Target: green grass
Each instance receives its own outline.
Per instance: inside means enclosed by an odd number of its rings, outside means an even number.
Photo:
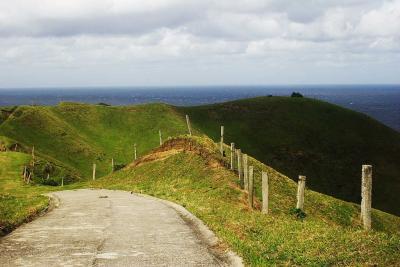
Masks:
[[[28,165],[31,160],[31,156],[27,154],[18,152],[1,152],[0,155],[0,237],[14,229],[16,227],[23,223],[31,220],[47,207],[50,199],[42,194],[61,189],[61,187],[45,186],[38,184],[32,184],[28,185],[23,182],[22,174],[24,165]],[[81,187],[83,185],[79,183],[77,183],[72,185],[66,186],[63,189],[69,189]]]
[[[299,174],[307,175],[307,185],[316,191],[360,204],[361,164],[373,164],[373,206],[384,211],[400,215],[400,145],[400,134],[365,115],[324,102],[305,98],[275,97],[259,97],[218,104],[194,107],[182,107],[177,109],[183,114],[190,114],[192,125],[216,141],[220,139],[220,125],[225,125],[225,143],[233,142],[244,151],[296,181]]]
[[[315,266],[338,265],[361,265],[378,264],[383,266],[399,264],[398,255],[400,251],[400,238],[398,231],[400,224],[400,218],[378,211],[373,211],[375,231],[366,232],[361,229],[359,221],[359,206],[311,191],[306,189],[305,211],[307,215],[303,221],[298,219],[289,211],[295,206],[296,184],[288,178],[255,160],[250,160],[258,172],[263,169],[269,173],[271,194],[270,203],[271,207],[269,215],[261,214],[259,210],[250,210],[246,202],[246,193],[238,187],[237,175],[216,163],[221,159],[216,152],[217,147],[209,140],[202,138],[195,138],[190,147],[200,147],[202,156],[192,152],[171,153],[168,157],[158,156],[159,151],[155,151],[155,160],[149,161],[145,160],[136,167],[129,167],[91,183],[92,187],[127,190],[148,194],[173,201],[182,205],[206,223],[222,241],[221,247],[229,246],[241,256],[248,265],[311,265]],[[256,175],[256,185],[257,207],[259,207],[260,193],[260,182]],[[173,139],[164,145],[174,149]]]
[[[22,166],[30,160],[30,156],[26,154],[14,152],[4,152],[0,154],[0,231],[0,235],[8,232],[18,225],[32,218],[42,210],[48,206],[48,198],[40,195],[37,192],[33,187],[23,184],[21,175],[22,171]]]
[[[0,152],[0,226],[7,231],[30,219],[47,206],[48,199],[40,194],[61,188],[40,185],[46,164],[50,162],[55,168],[53,174],[57,182],[62,175],[69,173],[90,179],[93,161],[98,165],[98,177],[105,176],[94,182],[79,182],[63,189],[80,188],[89,186],[136,191],[171,200],[183,205],[205,222],[223,241],[222,246],[229,246],[243,257],[248,264],[255,265],[394,265],[398,264],[397,256],[400,251],[399,218],[377,210],[373,211],[373,231],[366,233],[360,227],[358,205],[333,198],[316,191],[359,203],[360,173],[362,163],[374,164],[373,203],[374,207],[398,214],[400,199],[400,157],[400,138],[398,133],[364,115],[322,102],[308,99],[274,97],[250,99],[201,107],[177,108],[162,104],[154,104],[120,107],[66,103],[54,107],[24,106],[2,109],[0,119],[0,143],[9,151],[16,143],[22,152]],[[267,171],[270,178],[270,216],[247,208],[245,193],[238,187],[236,175],[215,163],[223,160],[216,152],[217,146],[202,134],[207,134],[215,140],[219,138],[219,125],[224,125],[226,130],[225,143],[234,142],[245,152],[253,156],[249,161],[255,168],[256,197],[260,199],[261,170]],[[190,115],[196,137],[186,140],[201,150],[201,155],[190,153],[171,153],[167,158],[143,163],[111,174],[111,157],[117,164],[133,162],[133,144],[137,143],[139,157],[159,146],[158,129],[162,130],[164,140],[169,136],[179,136],[187,132],[184,114]],[[314,190],[306,190],[305,219],[300,221],[291,213],[296,201],[296,184],[281,172],[295,180],[298,174],[307,174],[307,186]],[[33,144],[39,161],[35,184],[24,186],[21,175],[22,168],[31,161],[30,152]],[[160,156],[157,151],[152,156]]]
[[[111,171],[111,159],[114,158],[116,164],[125,164],[131,162],[134,156],[134,144],[137,144],[138,155],[143,155],[153,148],[159,145],[159,137],[158,132],[160,128],[164,138],[186,133],[186,125],[183,118],[170,107],[163,104],[154,104],[120,107],[71,103],[63,103],[54,107],[28,106],[21,106],[15,109],[0,126],[0,134],[17,140],[26,147],[35,146],[35,151],[42,157],[54,162],[58,162],[79,173],[84,177],[90,177],[92,170],[92,162],[97,164],[98,177],[107,174]]]

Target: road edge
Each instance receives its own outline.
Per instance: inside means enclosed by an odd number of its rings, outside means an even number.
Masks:
[[[218,249],[219,240],[213,231],[211,231],[205,223],[190,212],[182,206],[174,202],[152,196],[131,191],[131,194],[142,197],[149,198],[156,200],[175,210],[178,214],[192,229],[201,240],[205,244],[212,254],[218,258],[223,264],[227,266],[240,267],[244,266],[242,258],[234,252],[229,249],[224,251]]]

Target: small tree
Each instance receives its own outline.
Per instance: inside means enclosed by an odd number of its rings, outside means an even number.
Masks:
[[[297,92],[292,92],[291,97],[303,97],[303,95],[301,93]]]

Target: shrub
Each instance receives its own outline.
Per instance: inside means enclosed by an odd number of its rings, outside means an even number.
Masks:
[[[303,97],[303,95],[301,93],[297,92],[292,92],[291,97]]]

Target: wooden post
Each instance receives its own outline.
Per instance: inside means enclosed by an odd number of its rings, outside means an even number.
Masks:
[[[135,142],[134,147],[134,158],[136,161],[137,157],[137,146]]]
[[[297,198],[297,203],[296,208],[299,209],[303,210],[304,208],[304,194],[305,190],[306,176],[299,175],[298,185]]]
[[[61,185],[63,188],[64,184],[64,177],[62,177],[61,180]]]
[[[49,180],[50,176],[49,177],[49,173],[47,173],[47,180]]]
[[[111,171],[114,172],[114,160],[112,157],[111,162]]]
[[[190,124],[190,120],[188,115],[186,115],[186,119],[188,130],[190,136],[192,136],[191,125]]]
[[[239,181],[241,188],[243,188],[243,175],[242,160],[242,156],[241,149],[237,149],[237,165]]]
[[[95,180],[96,178],[96,165],[97,164],[93,163],[93,172],[92,179]]]
[[[243,156],[243,171],[244,185],[244,189],[248,191],[248,156],[249,155],[245,154]]]
[[[230,169],[233,170],[234,170],[234,160],[235,156],[234,158],[235,154],[235,144],[233,143],[231,143],[231,147],[230,162]]]
[[[267,214],[268,214],[269,198],[269,186],[268,175],[266,172],[262,171],[262,209],[262,213]]]
[[[25,183],[26,181],[27,171],[27,167],[25,164],[24,169],[23,175],[24,181]]]
[[[371,210],[372,204],[371,206],[372,198],[372,166],[370,165],[362,165],[362,176],[361,193],[362,197],[361,206],[361,219],[365,230],[370,230],[371,228]]]
[[[15,151],[17,151],[18,145],[18,143],[16,143],[15,147]]]
[[[31,183],[30,182],[31,176],[32,176],[32,172],[30,172],[27,179],[27,184]]]
[[[249,188],[248,193],[248,197],[249,207],[252,208],[253,208],[253,202],[254,184],[254,170],[253,166],[249,166],[249,175],[248,180],[249,178],[248,185]]]
[[[224,126],[221,126],[221,130],[220,145],[220,151],[221,155],[223,155],[223,151],[224,135]]]
[[[160,146],[161,146],[163,142],[162,141],[162,134],[160,129],[159,131],[159,138]]]

